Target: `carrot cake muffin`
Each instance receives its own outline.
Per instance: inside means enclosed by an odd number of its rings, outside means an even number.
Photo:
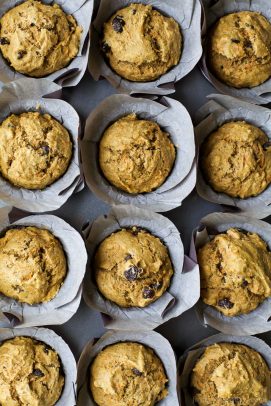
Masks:
[[[170,139],[168,134],[162,131],[158,124],[152,121],[140,119],[133,113],[118,120],[107,128],[102,137],[99,147],[99,159],[100,167],[106,179],[114,186],[130,194],[135,194],[153,191],[163,184],[169,175],[173,167],[176,155],[175,148]]]
[[[205,139],[200,150],[200,166],[205,179],[216,192],[221,192],[233,197],[244,199],[249,197],[256,196],[263,192],[269,185],[271,181],[271,149],[267,135],[260,129],[244,121],[238,121],[225,123]]]
[[[230,228],[227,232],[216,235],[212,240],[199,249],[197,254],[201,277],[201,297],[205,303],[214,307],[226,316],[235,316],[241,314],[246,314],[257,308],[265,299],[271,296],[271,254],[265,242],[256,234]]]
[[[199,406],[231,406],[235,405],[246,406],[260,406],[271,400],[271,386],[270,371],[263,357],[256,351],[244,345],[228,343],[219,343],[207,347],[203,354],[196,363],[191,376],[191,383],[194,394],[194,402]]]
[[[3,177],[16,186],[28,189],[43,189],[51,184],[61,177],[66,171],[69,165],[72,155],[73,146],[68,131],[56,120],[48,114],[41,114],[38,112],[26,112],[18,115],[12,114],[0,124],[0,171]]]
[[[271,23],[261,14],[256,12],[246,11],[242,11],[226,15],[220,18],[210,33],[208,40],[207,58],[209,67],[217,78],[228,85],[237,88],[251,88],[261,84],[271,77]]]
[[[19,228],[9,229],[6,233],[0,240],[0,293],[19,301],[30,304],[37,304],[43,302],[47,302],[54,298],[58,292],[66,275],[67,269],[66,257],[60,242],[50,231],[32,226]]]
[[[122,307],[134,307],[132,306],[144,307],[158,299],[168,288],[174,271],[172,265],[167,248],[161,241],[161,240],[144,230],[133,227],[133,228],[119,230],[108,237],[99,245],[94,258],[94,266],[96,282],[99,289],[103,296]]]
[[[82,30],[71,15],[66,15],[64,11],[56,4],[50,5],[34,0],[28,0],[12,8],[4,14],[0,20],[0,49],[3,56],[15,71],[33,77],[44,77],[67,66],[78,53],[79,49]]]
[[[105,348],[97,355],[92,364],[90,370],[90,386],[93,397],[97,405],[102,406],[136,406],[141,405],[148,406],[152,406],[167,396],[167,388],[166,390],[167,379],[162,362],[156,355],[153,350],[143,345],[132,342],[124,342],[111,345]]]
[[[104,25],[104,30],[102,44],[102,48],[110,65],[115,72],[122,77],[128,80],[138,82],[143,82],[155,80],[179,63],[182,47],[182,35],[178,23],[172,18],[165,17],[158,11],[153,9],[151,5],[137,4],[132,4],[117,11]]]

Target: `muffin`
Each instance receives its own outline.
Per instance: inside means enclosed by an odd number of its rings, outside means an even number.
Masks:
[[[12,8],[4,14],[0,20],[0,49],[3,56],[15,71],[33,77],[44,77],[63,68],[69,64],[74,57],[78,54],[82,29],[77,24],[73,16],[65,14],[61,8],[56,4],[50,5],[34,0],[28,0]]]
[[[94,400],[98,406],[136,406],[140,405],[148,406],[152,406],[167,396],[168,392],[166,388],[167,378],[161,361],[156,355],[153,350],[143,345],[133,342],[123,342],[108,346],[99,353],[94,360],[90,368],[90,387]]]
[[[58,121],[54,119],[48,114],[41,114],[38,112],[26,112],[18,115],[12,114],[0,124],[0,174],[13,185],[19,187],[30,189],[43,189],[51,184],[61,177],[66,171],[69,165],[72,155],[72,143],[68,132]]]
[[[64,384],[64,378],[59,357],[57,353],[50,347],[43,343],[28,337],[19,336],[12,339],[2,342],[0,346],[0,405],[5,406],[54,406],[61,395]]]
[[[156,10],[150,5],[132,3],[128,6],[117,11],[104,25],[104,29],[102,43],[102,49],[111,68],[120,76],[128,80],[136,82],[141,82],[152,81],[158,78],[180,62],[182,46],[182,35],[178,23],[172,18],[166,17]]]
[[[31,226],[19,228],[9,229],[0,240],[0,292],[6,296],[31,305],[50,301],[56,296],[63,282],[66,275],[67,269],[66,257],[60,242],[52,233],[47,230]]]
[[[172,170],[175,160],[176,155],[175,148],[170,139],[168,134],[162,131],[158,124],[152,121],[139,119],[135,114],[130,114],[118,120],[108,127],[103,135],[99,145],[99,163],[103,174],[110,184],[130,194],[147,193],[153,191],[163,184]]]
[[[196,364],[191,375],[191,383],[194,394],[194,401],[199,406],[225,406],[229,405],[252,406],[259,406],[264,404],[271,399],[271,386],[270,371],[265,361],[259,353],[245,345],[228,343],[217,343],[206,348],[203,354]]]
[[[205,303],[214,307],[226,316],[234,316],[242,314],[246,314],[257,308],[265,299],[271,296],[271,254],[265,242],[256,234],[230,228],[227,232],[216,235],[212,240],[199,249],[197,254],[201,278],[201,297]]]
[[[105,239],[98,247],[94,257],[94,263],[95,277],[98,288],[104,297],[122,307],[132,307],[134,306],[143,307],[147,306],[162,296],[169,286],[173,273],[173,269],[167,248],[160,239],[154,236],[145,230],[134,227],[130,229],[122,229],[114,233]]]
[[[271,74],[271,24],[264,16],[257,12],[245,11],[241,11],[221,17],[211,31],[208,39],[207,54],[207,62],[210,69],[218,79],[230,86],[237,88],[251,88],[261,84],[270,78]]]
[[[234,122],[229,122],[224,124],[206,138],[200,149],[200,165],[204,178],[216,192],[224,193],[230,196],[243,199],[261,194],[269,185],[271,181],[271,149],[267,135],[260,129],[244,121],[238,121]]]

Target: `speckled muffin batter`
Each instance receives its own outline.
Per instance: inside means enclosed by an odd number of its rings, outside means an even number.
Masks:
[[[66,275],[67,267],[65,255],[61,243],[52,233],[47,230],[35,227],[23,227],[8,230],[4,236],[0,240],[0,292],[7,296],[28,304],[35,304],[43,302],[47,302],[55,297],[61,286]]]
[[[0,124],[0,171],[3,177],[7,179],[10,183],[16,186],[28,189],[43,189],[51,184],[61,177],[66,171],[69,165],[72,155],[72,144],[68,131],[56,120],[48,114],[41,114],[38,112],[28,112],[18,115],[12,114]]]
[[[0,346],[0,405],[5,406],[54,406],[61,395],[64,383],[64,378],[58,354],[46,344],[28,337],[19,336],[12,339],[2,342]]]
[[[271,296],[271,254],[265,242],[257,234],[244,232],[231,227],[227,232],[216,235],[213,239],[198,250],[198,261],[200,269],[201,279],[201,297],[206,304],[213,306],[222,313],[227,316],[235,316],[241,314],[247,314],[253,310],[267,298]]]
[[[132,306],[144,307],[158,299],[169,287],[171,278],[173,274],[173,269],[167,248],[161,241],[161,240],[144,230],[133,227],[133,228],[119,230],[108,237],[99,245],[94,258],[94,266],[96,282],[99,290],[105,297],[122,307],[134,307]]]
[[[152,406],[167,396],[167,391],[166,387],[167,379],[161,360],[156,355],[153,350],[141,344],[130,342],[124,342],[111,345],[105,348],[97,355],[92,364],[90,370],[90,388],[95,401],[100,406]]]
[[[230,86],[237,88],[251,88],[261,84],[271,77],[271,24],[264,16],[257,12],[241,11],[224,16],[219,19],[209,36],[209,42],[207,54],[208,60],[208,65],[218,79]]]
[[[170,173],[174,164],[176,155],[175,148],[170,139],[168,134],[162,131],[158,124],[152,121],[139,119],[135,114],[131,114],[118,120],[106,129],[102,137],[99,147],[99,159],[100,167],[104,175],[109,182],[116,187],[130,194],[135,194],[153,191],[163,184]]]
[[[63,10],[56,4],[51,5],[43,4],[42,2],[33,0],[27,0],[6,12],[0,20],[0,49],[3,56],[16,71],[32,77],[44,77],[67,66],[74,57],[78,54],[82,29],[77,24],[73,16],[65,14]]]
[[[256,196],[263,192],[269,185],[271,181],[271,149],[267,135],[260,129],[246,122],[240,121],[225,123],[214,132],[206,138],[200,149],[200,166],[206,180],[215,191],[224,193],[232,197],[245,198]]]
[[[271,386],[270,371],[263,357],[257,352],[249,347],[240,344],[224,343],[219,343],[207,347],[203,354],[194,367],[191,378],[192,389],[194,389],[194,400],[198,406],[261,406],[271,399]]]
[[[159,11],[153,9],[151,5],[147,5],[138,3],[140,4],[130,4],[129,6],[117,11],[104,25],[104,31],[102,44],[102,48],[110,65],[117,74],[126,79],[132,81],[142,82],[155,80],[179,63],[182,46],[182,37],[179,25],[174,19],[163,16]]]

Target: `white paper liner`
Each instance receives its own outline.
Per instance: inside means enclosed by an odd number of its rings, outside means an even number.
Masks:
[[[47,229],[53,233],[53,235],[59,239],[66,255],[67,263],[67,275],[57,295],[49,302],[33,305],[19,302],[0,293],[0,328],[13,327],[27,327],[45,325],[61,324],[67,321],[74,315],[78,308],[80,303],[82,292],[82,281],[85,273],[87,260],[87,255],[83,239],[78,232],[62,219],[52,215],[33,215],[21,219],[11,224],[11,229],[15,226],[35,226],[41,228]],[[0,210],[0,217],[1,221],[0,228],[0,233],[9,228],[7,219],[5,216],[7,209],[5,208]]]
[[[209,101],[197,112],[197,120],[199,123],[195,129],[196,141],[199,149],[205,139],[220,126],[226,122],[232,121],[243,120],[259,128],[265,132],[269,139],[271,139],[271,114],[269,109],[251,104],[234,98],[230,96],[212,94],[208,96]],[[271,184],[259,196],[243,199],[230,197],[225,194],[214,191],[210,185],[205,180],[199,167],[198,172],[196,188],[199,195],[206,200],[216,203],[234,207],[228,209],[251,217],[262,218],[269,216],[271,213]]]
[[[87,67],[90,43],[89,36],[89,29],[93,10],[94,0],[73,0],[72,2],[67,0],[54,0],[55,3],[62,7],[65,13],[73,15],[78,25],[83,28],[78,55],[71,61],[69,65],[45,77],[49,80],[55,82],[63,87],[68,86],[75,86],[79,83],[83,76]],[[3,57],[0,51],[0,81],[4,82],[4,83],[16,80],[26,76],[14,70]],[[0,17],[9,10],[22,2],[22,0],[2,0],[0,4]],[[42,3],[51,4],[53,0],[42,0]],[[32,79],[36,81],[41,79]]]
[[[57,335],[54,331],[46,328],[25,328],[23,329],[0,329],[0,343],[7,340],[19,336],[23,336],[30,337],[39,341],[41,341],[48,345],[57,352],[61,361],[65,378],[65,381],[62,393],[60,398],[54,406],[76,406],[76,381],[77,377],[76,364],[74,357],[69,347],[61,337]]]
[[[209,325],[214,328],[226,334],[233,334],[239,336],[259,334],[271,330],[271,298],[268,298],[253,311],[247,314],[231,317],[227,317],[221,313],[215,308],[206,304],[200,299],[196,306],[196,311],[200,320],[205,326]],[[194,231],[192,237],[190,253],[190,258],[197,263],[197,249],[204,245],[213,238],[215,233],[221,233],[226,231],[232,227],[251,232],[256,233],[267,243],[269,250],[271,250],[271,225],[263,221],[247,217],[234,214],[220,213],[212,213],[201,219],[199,228]]]
[[[262,84],[253,88],[247,88],[239,89],[226,85],[215,77],[208,68],[206,61],[206,52],[207,54],[206,46],[203,46],[203,54],[200,65],[202,71],[204,75],[219,92],[230,95],[246,101],[258,104],[266,104],[271,102],[271,78]],[[219,0],[212,6],[208,6],[209,1],[203,1],[205,8],[206,20],[207,36],[208,34],[208,29],[221,17],[227,14],[244,10],[249,11],[254,11],[259,12],[266,17],[271,24],[271,17],[270,0],[241,0],[237,1],[233,0]]]
[[[160,103],[152,100],[141,98],[137,98],[126,95],[112,95],[104,100],[96,109],[91,112],[86,122],[84,137],[81,143],[81,151],[82,163],[85,179],[88,186],[96,195],[110,204],[131,204],[138,207],[149,208],[155,211],[167,211],[179,206],[187,195],[193,190],[196,181],[194,131],[191,119],[187,111],[181,103],[175,100],[164,97]],[[122,117],[135,112],[141,118],[152,120],[158,123],[164,131],[168,132],[172,141],[176,147],[177,154],[175,163],[172,171],[165,183],[153,192],[134,195],[126,193],[111,185],[105,178],[100,169],[98,160],[99,142],[106,128],[115,121]]]
[[[156,301],[144,308],[133,307],[131,308],[121,308],[116,304],[106,299],[101,295],[96,286],[93,279],[91,267],[87,270],[84,282],[83,295],[86,302],[89,306],[99,311],[103,314],[103,320],[106,328],[113,328],[119,330],[124,330],[153,329],[172,318],[178,316],[190,308],[198,301],[200,293],[199,284],[199,272],[198,265],[184,255],[183,247],[178,230],[171,221],[161,215],[145,210],[140,209],[130,206],[115,206],[108,215],[100,217],[91,224],[84,232],[90,260],[93,256],[97,247],[105,238],[121,228],[128,228],[134,226],[142,227],[161,239],[167,246],[174,270],[170,286],[166,292]]]
[[[270,370],[271,368],[271,349],[265,342],[258,338],[254,337],[240,337],[232,335],[217,334],[201,341],[188,349],[184,354],[179,360],[178,365],[178,369],[180,376],[178,384],[180,389],[180,395],[182,402],[179,403],[183,406],[196,406],[190,393],[189,387],[190,375],[197,361],[201,356],[206,348],[206,347],[216,343],[222,343],[224,342],[241,344],[245,345],[255,350],[260,353],[265,360]],[[271,400],[263,405],[264,406],[271,406]]]
[[[153,0],[101,0],[97,16],[93,23],[91,47],[90,52],[89,70],[95,80],[99,80],[100,76],[106,78],[119,92],[128,93],[142,93],[166,95],[175,92],[175,83],[191,72],[199,60],[202,54],[201,37],[201,5],[199,0],[169,0],[165,1]],[[181,58],[179,64],[155,81],[147,82],[134,82],[123,79],[115,72],[111,68],[105,61],[104,56],[100,48],[100,41],[104,23],[118,10],[132,3],[137,3],[150,4],[164,15],[171,16],[178,22],[181,28],[183,39],[183,46]]]
[[[159,402],[159,406],[178,406],[177,387],[177,382],[176,359],[172,348],[169,342],[164,337],[157,333],[151,331],[121,332],[113,330],[102,336],[95,344],[91,340],[84,348],[78,363],[78,376],[77,380],[78,384],[78,395],[77,406],[95,406],[96,404],[93,399],[89,387],[89,367],[94,359],[103,348],[115,343],[129,341],[136,342],[147,346],[153,349],[156,354],[161,360],[164,366],[168,381],[168,393],[167,397]]]
[[[46,79],[35,80],[27,78],[23,78],[16,81],[2,85],[0,92],[0,123],[12,113],[18,114],[28,111],[38,111],[42,113],[49,113],[52,117],[56,119],[69,131],[73,144],[73,156],[68,168],[64,175],[51,185],[42,190],[29,190],[14,186],[6,180],[0,174],[0,199],[8,205],[12,205],[26,211],[40,212],[56,210],[65,203],[70,196],[81,186],[82,182],[80,174],[78,152],[78,141],[80,121],[78,115],[72,106],[63,100],[55,99],[49,99],[41,96],[53,96],[61,90],[60,86]]]

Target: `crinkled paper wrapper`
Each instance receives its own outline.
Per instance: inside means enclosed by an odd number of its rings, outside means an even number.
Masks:
[[[116,304],[106,299],[101,295],[96,286],[91,268],[91,264],[85,275],[84,284],[83,295],[86,302],[90,307],[94,308],[102,313],[105,327],[121,330],[153,329],[172,318],[178,316],[190,308],[198,301],[200,293],[199,272],[198,265],[184,255],[182,242],[178,231],[172,222],[163,216],[149,211],[140,209],[130,206],[117,206],[112,208],[111,212],[106,216],[101,216],[88,227],[84,232],[86,239],[86,243],[90,259],[92,258],[98,245],[107,237],[121,228],[126,228],[137,226],[147,230],[162,240],[167,246],[174,270],[170,286],[166,292],[156,301],[144,308],[133,307],[129,308],[121,308]]]
[[[87,185],[97,196],[110,204],[131,204],[138,207],[150,209],[161,212],[168,211],[181,205],[183,200],[189,195],[195,186],[196,180],[194,129],[191,119],[187,111],[182,104],[175,100],[165,97],[159,102],[142,98],[137,98],[126,95],[112,95],[103,101],[89,116],[86,123],[84,137],[81,143],[81,154],[83,171]],[[155,121],[159,124],[164,131],[168,132],[172,141],[175,145],[177,154],[175,163],[172,171],[162,186],[152,192],[148,193],[133,195],[120,190],[110,184],[103,175],[100,169],[98,160],[99,150],[99,143],[106,128],[114,122],[122,117],[132,113],[138,114],[139,118]]]
[[[87,255],[83,239],[78,232],[62,219],[52,215],[34,215],[23,218],[11,224],[8,223],[7,214],[7,208],[0,209],[0,235],[10,228],[16,228],[16,226],[34,226],[51,231],[60,241],[66,254],[67,264],[67,275],[59,291],[55,297],[48,302],[34,305],[19,302],[0,293],[0,328],[15,327],[27,327],[43,325],[63,324],[73,316],[77,310],[79,306],[82,294],[82,281],[85,273],[87,260]]]
[[[207,36],[208,34],[208,29],[221,17],[227,14],[244,10],[249,11],[259,12],[265,16],[271,24],[271,15],[270,0],[241,0],[237,1],[233,0],[222,0],[216,1],[214,5],[209,6],[210,0],[204,0],[206,22]],[[206,45],[203,44],[203,55],[200,66],[204,75],[219,92],[236,97],[243,100],[257,104],[266,104],[271,102],[271,78],[262,84],[253,88],[247,88],[239,89],[226,85],[215,77],[210,71],[207,66],[206,59]]]
[[[45,77],[49,80],[53,81],[64,87],[67,86],[76,86],[82,78],[86,69],[88,61],[90,44],[89,35],[89,29],[93,10],[94,0],[75,0],[71,1],[67,0],[55,0],[54,3],[58,4],[63,9],[65,13],[73,15],[79,26],[83,28],[78,55],[65,67]],[[0,51],[0,81],[4,82],[4,83],[16,80],[26,76],[14,70],[3,57]],[[9,10],[22,2],[22,0],[2,0],[0,6],[0,17]],[[52,0],[43,0],[43,3],[52,4]],[[32,79],[36,81],[41,79]]]
[[[239,336],[260,334],[271,330],[271,298],[267,298],[253,311],[249,313],[233,317],[228,317],[219,312],[215,307],[206,304],[200,299],[196,306],[196,312],[202,324],[206,326],[208,325],[226,334],[233,334]],[[250,232],[257,233],[267,244],[270,251],[271,249],[271,225],[263,221],[247,217],[234,214],[222,213],[212,213],[201,219],[199,228],[193,232],[191,244],[190,257],[194,262],[197,262],[197,249],[201,247],[212,239],[216,234],[224,232],[232,227]]]
[[[42,190],[30,190],[14,186],[6,180],[0,174],[0,199],[8,205],[11,205],[26,211],[38,212],[51,211],[57,209],[64,204],[71,195],[82,187],[82,180],[80,175],[78,151],[78,140],[80,123],[78,115],[72,106],[63,100],[47,98],[46,97],[54,97],[59,94],[61,87],[46,79],[35,80],[27,78],[23,78],[7,84],[3,84],[0,90],[0,123],[11,114],[18,114],[30,111],[38,111],[43,114],[48,113],[62,124],[68,130],[73,143],[73,155],[68,168],[64,175],[52,184]]]
[[[201,35],[201,15],[202,9],[199,0],[169,0],[165,1],[151,0],[101,0],[97,16],[93,23],[89,67],[90,72],[96,81],[101,77],[105,77],[120,93],[143,93],[165,95],[175,92],[175,83],[191,72],[199,60],[202,54]],[[179,64],[174,67],[155,81],[147,82],[134,82],[126,80],[113,71],[110,66],[106,63],[100,47],[100,42],[104,23],[118,10],[132,3],[142,3],[151,5],[167,16],[172,16],[179,24],[181,28],[183,39],[183,46],[181,58]]]
[[[91,341],[86,345],[80,357],[78,364],[78,397],[77,406],[94,406],[96,405],[91,394],[90,387],[90,379],[89,368],[92,362],[99,352],[106,347],[115,343],[129,341],[136,342],[147,346],[153,349],[156,354],[161,360],[164,366],[168,381],[168,393],[167,397],[159,402],[159,406],[178,406],[177,385],[176,359],[172,348],[169,342],[159,334],[151,331],[121,332],[113,330],[102,336],[95,344]]]
[[[197,112],[197,120],[199,123],[195,129],[196,140],[199,150],[204,140],[215,130],[226,122],[240,120],[246,121],[264,131],[271,141],[271,113],[269,109],[238,100],[230,96],[212,94],[208,97],[209,101]],[[199,167],[198,172],[196,188],[199,195],[206,200],[227,206],[227,210],[258,218],[263,218],[271,215],[271,185],[268,186],[260,195],[244,199],[230,197],[225,194],[214,191],[205,180]]]
[[[190,376],[193,369],[197,361],[201,356],[206,348],[206,347],[216,343],[235,343],[245,345],[255,350],[263,356],[270,370],[271,368],[271,349],[265,342],[258,338],[254,337],[242,337],[231,335],[217,334],[206,339],[196,344],[186,351],[180,359],[178,364],[179,380],[178,382],[179,386],[179,392],[181,400],[180,403],[183,406],[195,406],[194,402],[189,389]],[[264,406],[271,406],[271,400],[263,405]]]
[[[76,363],[73,355],[69,347],[61,337],[57,335],[54,331],[46,328],[24,328],[22,329],[0,329],[0,343],[7,340],[11,339],[17,336],[21,336],[30,337],[39,341],[43,342],[49,346],[57,352],[61,361],[65,378],[65,381],[62,393],[60,398],[54,406],[76,406],[76,384],[77,376]]]

